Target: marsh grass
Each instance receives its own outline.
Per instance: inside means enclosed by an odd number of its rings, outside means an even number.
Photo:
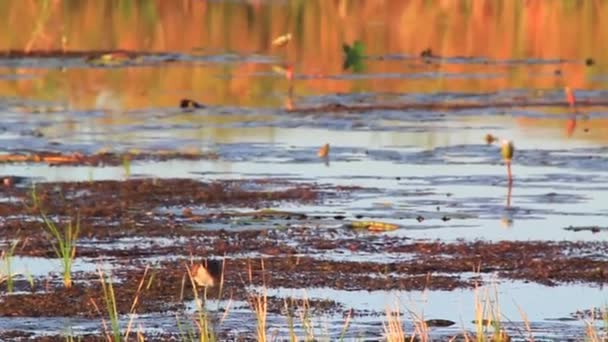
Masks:
[[[143,287],[146,282],[146,277],[150,268],[146,266],[144,273],[139,283],[128,314],[129,318],[125,330],[124,335],[121,333],[120,318],[117,306],[116,296],[114,291],[113,282],[111,274],[106,275],[101,269],[98,269],[99,280],[102,288],[106,314],[109,320],[109,327],[105,318],[96,302],[92,297],[90,300],[95,309],[102,317],[102,325],[107,342],[114,342],[127,341],[132,329],[134,320],[136,317],[136,311],[140,302],[140,298],[144,290],[150,287],[153,275],[148,279],[147,286]],[[144,339],[141,327],[137,334],[138,341]]]
[[[592,309],[591,318],[585,321],[586,341],[593,342],[604,342],[608,341],[608,309],[605,305],[603,309]],[[600,310],[600,312],[603,328],[603,332],[597,328],[596,317],[597,316],[596,311]]]
[[[430,341],[430,330],[427,323],[424,318],[423,314],[419,314],[412,310],[409,310],[410,316],[412,320],[414,326],[414,330],[413,334],[411,338],[412,340],[416,338],[416,341],[425,342]]]
[[[294,298],[284,298],[284,313],[286,316],[286,320],[288,332],[288,340],[291,342],[297,342],[298,340],[297,335],[295,331],[294,306]]]
[[[51,218],[49,218],[42,207],[42,204],[37,194],[35,185],[33,185],[30,195],[34,206],[29,210],[33,211],[37,210],[42,218],[44,223],[43,229],[50,235],[53,240],[51,245],[56,255],[61,261],[63,277],[63,283],[66,288],[71,288],[72,282],[71,272],[76,256],[77,242],[80,231],[80,216],[78,213],[75,222],[70,218],[64,225],[62,230]]]
[[[266,276],[266,272],[264,263],[264,259],[261,259],[262,285],[262,290],[250,293],[249,298],[249,303],[255,316],[256,322],[256,337],[258,342],[265,342],[268,340],[267,331],[268,297],[267,298]],[[248,273],[250,285],[253,285],[253,270],[250,262],[248,260]]]
[[[353,311],[354,310],[350,309],[347,315],[338,340],[339,341],[343,341],[350,326],[351,321],[353,313]]]
[[[118,313],[115,293],[114,292],[112,279],[111,275],[106,276],[101,269],[98,269],[98,273],[103,292],[103,297],[106,309],[106,312],[109,318],[110,324],[110,330],[108,327],[105,318],[102,318],[102,323],[106,337],[109,342],[118,342],[122,341],[121,336],[120,326]],[[101,312],[93,300],[94,305],[101,315]]]
[[[192,342],[196,341],[205,342],[214,342],[218,340],[214,329],[211,313],[207,311],[206,305],[208,301],[207,294],[207,287],[202,287],[202,298],[199,293],[201,288],[197,284],[195,280],[195,276],[192,272],[192,267],[186,265],[187,276],[190,282],[193,293],[196,313],[193,319],[194,327],[192,325],[184,326],[178,314],[176,314],[176,320],[178,328],[182,341],[187,341]],[[183,301],[186,276],[183,276],[180,297]],[[220,325],[229,313],[230,303],[225,310],[223,316],[219,321]],[[220,297],[223,287],[223,270],[220,282]],[[221,269],[224,269],[225,263],[224,261]],[[219,308],[219,299],[218,306]]]
[[[502,315],[498,297],[498,287],[495,283],[491,288],[486,286],[481,287],[476,284],[474,289],[475,329],[475,336],[471,338],[465,330],[464,335],[465,341],[488,342],[508,342],[512,339],[507,333],[502,322]],[[525,322],[528,320],[524,313],[522,316]],[[530,337],[532,333],[528,330]],[[522,314],[525,312],[521,311]]]
[[[0,283],[6,282],[7,286],[7,292],[12,293],[14,289],[14,279],[15,275],[12,270],[12,263],[15,250],[20,240],[15,240],[9,245],[7,249],[2,251],[0,254],[0,259],[3,265],[3,269],[0,273]]]
[[[306,292],[300,302],[299,310],[298,310],[301,322],[304,332],[304,337],[305,341],[315,341],[315,334],[314,323],[312,315],[310,309],[310,303]]]
[[[122,159],[122,163],[123,169],[125,173],[125,178],[129,178],[131,175],[131,159],[129,155],[127,154],[125,154]]]
[[[42,211],[41,213],[45,226],[46,233],[49,233],[54,240],[52,243],[52,247],[56,255],[61,261],[63,276],[63,283],[66,288],[71,288],[72,284],[72,279],[71,274],[76,255],[76,244],[80,230],[80,216],[78,215],[75,223],[70,219],[64,226],[62,230],[50,219]]]
[[[405,332],[403,328],[402,315],[398,305],[394,307],[387,307],[385,312],[386,316],[386,320],[383,324],[384,335],[387,342],[401,342],[406,341],[406,337]]]
[[[67,342],[78,342],[82,341],[82,337],[80,336],[75,337],[72,328],[67,328],[64,334],[64,341]]]

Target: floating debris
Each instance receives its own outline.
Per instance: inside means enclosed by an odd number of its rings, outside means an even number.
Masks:
[[[84,158],[83,154],[78,153],[68,154],[44,154],[32,154],[28,155],[16,154],[8,154],[0,155],[0,163],[23,162],[45,162],[49,164],[68,164],[81,162]]]
[[[199,103],[199,102],[189,99],[184,99],[180,100],[180,108],[185,109],[196,109],[205,108],[206,106]]]
[[[330,149],[330,145],[327,143],[326,143],[318,150],[317,154],[319,158],[327,158],[329,154]]]
[[[292,35],[291,33],[287,33],[276,38],[272,41],[272,45],[278,47],[282,47],[287,45],[292,39]]]
[[[376,232],[380,232],[393,231],[399,228],[399,226],[395,224],[388,223],[377,221],[355,221],[347,224],[346,225],[348,228],[358,230],[363,230],[365,229],[369,231]]]
[[[606,232],[608,231],[608,227],[592,226],[571,226],[564,228],[565,229],[563,230],[575,232],[588,231],[593,233]]]
[[[433,54],[432,49],[430,48],[428,48],[420,52],[420,57],[425,58],[429,58],[436,57]]]
[[[128,64],[132,62],[142,62],[142,57],[131,54],[121,51],[116,52],[112,52],[106,53],[96,56],[92,56],[85,59],[88,64],[95,66],[107,66],[111,67],[116,66],[122,66]]]
[[[453,325],[456,324],[455,322],[450,320],[444,319],[428,319],[430,320],[426,320],[425,322],[428,327],[448,327]]]
[[[57,165],[122,165],[127,157],[129,161],[142,160],[160,160],[182,159],[189,160],[212,159],[217,159],[218,155],[213,152],[206,153],[189,151],[185,152],[159,151],[152,153],[133,150],[128,153],[112,153],[103,151],[89,155],[84,155],[77,152],[69,154],[47,151],[0,154],[0,163],[46,163],[52,166]]]
[[[498,140],[499,140],[499,138],[488,133],[487,135],[486,133],[485,140],[488,145],[494,144],[493,143]]]

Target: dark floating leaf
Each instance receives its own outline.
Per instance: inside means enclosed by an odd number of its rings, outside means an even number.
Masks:
[[[194,109],[205,108],[205,106],[193,100],[189,99],[182,99],[180,102],[180,108],[185,109]]]
[[[455,324],[453,321],[444,319],[428,319],[430,320],[426,320],[425,322],[428,327],[447,327],[451,326]]]
[[[608,231],[608,227],[592,226],[571,226],[564,228],[564,230],[576,232],[586,231],[594,233],[598,233],[602,231],[604,232]]]
[[[432,52],[431,48],[428,48],[420,52],[420,57],[425,58],[430,58],[435,57]]]

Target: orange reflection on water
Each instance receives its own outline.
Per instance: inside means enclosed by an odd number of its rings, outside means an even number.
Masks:
[[[359,40],[365,43],[365,53],[369,55],[403,54],[416,55],[429,47],[436,56],[474,56],[498,59],[574,59],[580,62],[563,65],[505,65],[426,63],[419,61],[367,61],[366,73],[407,75],[434,72],[450,74],[477,74],[484,77],[428,78],[379,77],[351,80],[339,80],[317,77],[295,83],[296,95],[360,91],[391,92],[424,92],[453,91],[490,92],[513,88],[554,88],[568,85],[578,88],[599,87],[589,77],[602,71],[606,53],[601,46],[608,36],[608,22],[599,19],[608,12],[608,3],[595,1],[546,1],[444,0],[433,2],[422,0],[396,1],[317,1],[293,2],[236,1],[222,2],[198,0],[148,1],[55,0],[51,1],[6,1],[0,7],[0,13],[8,22],[0,32],[0,49],[108,50],[115,49],[190,53],[206,55],[233,52],[243,55],[259,54],[276,56],[279,63],[292,63],[298,75],[333,75],[342,73],[342,44]],[[285,99],[271,94],[287,92],[287,81],[278,77],[253,75],[272,72],[271,65],[254,63],[232,63],[216,65],[170,65],[106,70],[70,69],[64,73],[50,70],[20,69],[10,71],[38,75],[32,79],[0,82],[0,94],[47,99],[62,99],[77,107],[93,107],[101,90],[119,94],[125,109],[175,105],[183,95],[196,98],[208,103],[256,106],[283,106]],[[272,39],[290,32],[294,38],[284,48],[272,47]],[[592,56],[596,65],[587,68],[582,61]],[[555,77],[556,68],[561,71],[562,77]]]

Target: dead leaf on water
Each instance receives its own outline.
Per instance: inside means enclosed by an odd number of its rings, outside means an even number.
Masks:
[[[282,35],[274,39],[272,43],[273,46],[281,47],[285,46],[291,41],[292,37],[291,33],[287,33],[287,34]]]
[[[381,232],[392,231],[398,229],[399,227],[398,225],[384,222],[376,221],[353,221],[355,222],[350,222],[347,226],[352,229],[366,229],[369,231],[377,232]]]
[[[125,52],[119,52],[104,53],[98,56],[93,56],[86,59],[87,63],[94,66],[119,66],[124,65],[130,62],[136,62],[141,61],[141,57],[134,57]]]

